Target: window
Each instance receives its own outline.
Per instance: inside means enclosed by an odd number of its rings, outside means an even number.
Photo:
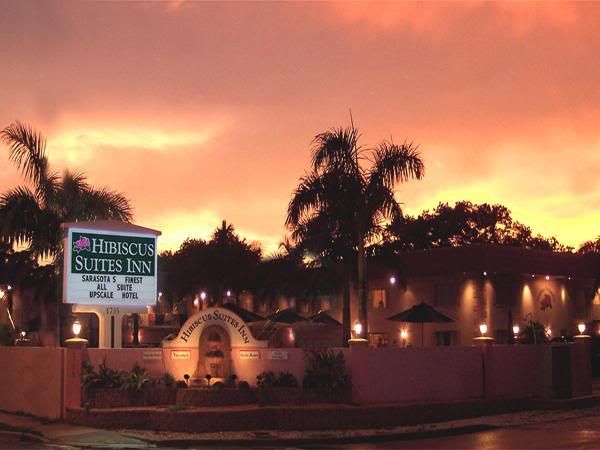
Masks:
[[[387,308],[387,304],[386,293],[385,289],[375,289],[370,291],[370,293],[373,309],[383,309]]]
[[[456,345],[457,341],[457,331],[439,331],[435,333],[436,337],[436,342],[437,346],[451,346]]]
[[[388,347],[389,345],[389,334],[387,333],[378,333],[372,332],[374,333],[369,333],[369,346],[379,348],[384,347]]]

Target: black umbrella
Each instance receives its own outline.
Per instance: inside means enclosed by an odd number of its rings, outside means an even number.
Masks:
[[[243,308],[236,304],[232,303],[226,303],[221,306],[236,314],[240,317],[247,323],[255,322],[264,320],[263,317],[253,312]]]
[[[401,322],[420,323],[422,324],[422,346],[424,346],[424,323],[450,323],[455,321],[424,302],[419,304],[388,318],[388,320]]]
[[[302,316],[295,311],[291,308],[286,308],[288,309],[281,310],[270,316],[267,319],[272,322],[284,323],[291,324],[297,322],[302,322],[308,320]]]
[[[316,315],[311,316],[308,320],[311,322],[317,323],[321,323],[329,325],[341,326],[342,324],[327,313],[323,311],[319,311]]]

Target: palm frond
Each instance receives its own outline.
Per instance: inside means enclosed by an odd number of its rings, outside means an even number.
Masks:
[[[313,147],[312,152],[312,166],[315,171],[325,168],[337,167],[353,173],[359,172],[359,168],[357,164],[355,152],[359,151],[358,143],[359,135],[357,128],[349,127],[341,128],[333,128],[325,132],[316,135],[312,142]]]
[[[0,138],[9,148],[9,158],[17,167],[26,179],[36,185],[47,176],[48,169],[48,161],[45,153],[46,141],[42,134],[35,130],[30,126],[16,121],[0,131]]]
[[[415,179],[419,180],[425,175],[425,167],[417,147],[410,143],[406,143],[398,145],[388,141],[382,141],[374,150],[374,164],[369,174],[369,183],[383,183],[391,187],[398,183],[406,182],[411,179]]]
[[[292,195],[288,208],[285,222],[288,227],[294,227],[305,216],[312,210],[317,210],[324,202],[323,196],[326,194],[323,177],[313,172],[301,178],[298,186]]]
[[[128,199],[122,193],[113,191],[105,187],[100,189],[89,188],[83,196],[82,200],[86,213],[86,217],[82,220],[116,220],[124,222],[131,222],[133,219],[133,209]]]

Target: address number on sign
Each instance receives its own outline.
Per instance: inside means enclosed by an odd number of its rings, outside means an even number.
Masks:
[[[118,307],[107,307],[106,310],[106,314],[109,315],[118,315],[119,313],[120,312]]]

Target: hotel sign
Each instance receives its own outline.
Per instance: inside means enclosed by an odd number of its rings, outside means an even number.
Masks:
[[[156,235],[131,232],[96,230],[73,227],[68,229],[65,244],[64,277],[65,283],[63,301],[67,303],[90,305],[117,306],[143,306],[156,304],[157,295],[157,272]]]

